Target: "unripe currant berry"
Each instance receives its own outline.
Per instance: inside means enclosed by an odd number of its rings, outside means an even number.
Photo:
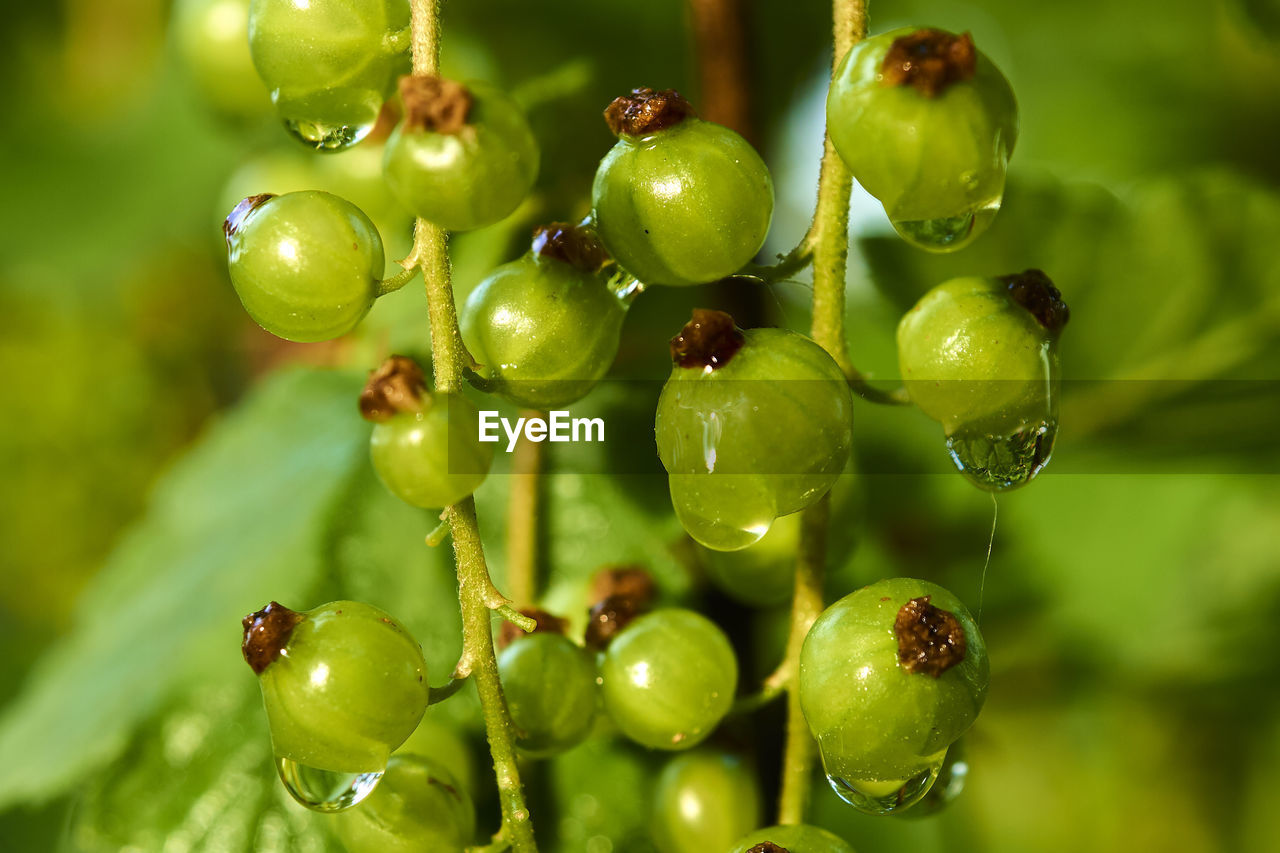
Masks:
[[[461,393],[428,392],[421,368],[409,358],[394,355],[373,372],[360,400],[361,415],[375,423],[370,440],[371,457],[376,474],[390,492],[410,505],[431,509],[448,507],[470,495],[485,480],[494,455],[492,445],[478,441],[478,409]]]
[[[234,120],[260,119],[272,113],[270,98],[254,67],[250,54],[247,35],[250,0],[178,0],[173,11],[173,34],[181,61],[200,95],[221,115]]]
[[[305,144],[323,150],[341,149],[360,141],[373,129],[384,101],[392,94],[397,76],[408,69],[409,0],[252,0],[249,17],[249,45],[254,63],[288,131]]]
[[[290,792],[307,807],[332,812],[353,805],[369,793],[385,768],[392,751],[412,735],[428,704],[426,665],[419,645],[401,624],[376,607],[352,601],[336,601],[299,614],[274,602],[243,620],[243,655],[259,679],[280,774]],[[358,777],[334,797],[309,785],[325,774],[353,774]]]
[[[852,397],[843,372],[827,352],[808,338],[783,329],[739,330],[727,313],[698,309],[680,334],[672,340],[673,369],[659,399],[656,420],[658,453],[668,473],[673,505],[687,532],[703,546],[717,550],[735,550],[749,546],[766,534],[775,518],[809,507],[830,489],[844,467],[851,449]]]
[[[619,265],[647,285],[687,285],[715,281],[737,272],[759,252],[768,230],[773,208],[773,188],[769,171],[752,146],[732,130],[697,118],[688,102],[675,92],[640,89],[615,100],[605,112],[606,121],[620,139],[601,161],[592,186],[593,215],[603,241]]]
[[[686,750],[706,738],[730,709],[737,686],[737,662],[728,639],[717,625],[695,611],[671,608],[636,617],[611,639],[600,663],[604,708],[623,734],[650,749]]]
[[[761,796],[756,774],[741,757],[720,751],[700,748],[671,758],[659,778],[654,802],[654,836],[665,853],[706,853],[726,850],[760,822]]]
[[[437,761],[427,757],[409,753],[396,753],[388,762],[386,771],[376,790],[357,808],[342,812],[334,820],[335,832],[349,853],[462,853],[474,840],[476,817],[471,797],[453,775]]]
[[[1070,314],[1057,289],[1041,270],[1028,270],[1020,274],[1000,277],[969,277],[953,279],[932,289],[901,319],[897,334],[900,370],[911,399],[926,415],[942,423],[954,461],[967,478],[983,489],[1002,490],[1026,484],[1047,464],[1057,431],[1059,367],[1058,338]]]
[[[383,242],[375,226],[360,209],[341,198],[324,192],[306,191],[277,196],[267,194],[252,196],[241,201],[224,221],[230,277],[241,302],[251,317],[270,333],[290,341],[311,342],[331,339],[352,331],[366,315],[379,293],[384,264]]]
[[[803,824],[793,824],[768,827],[757,830],[737,842],[729,853],[854,853],[852,846],[827,830],[815,826]]]
[[[800,659],[799,690],[804,716],[818,744],[828,780],[840,797],[865,812],[883,814],[907,808],[923,797],[935,780],[949,746],[969,728],[985,701],[990,668],[983,638],[969,611],[950,592],[929,582],[896,577],[864,587],[832,604],[816,621],[804,641]]]
[[[864,189],[880,200],[898,232],[913,245],[933,251],[952,251],[962,247],[987,228],[1001,205],[1008,160],[1018,135],[1017,103],[1007,80],[985,55],[977,51],[969,34],[956,36],[941,29],[900,29],[859,42],[843,59],[831,84],[827,104],[828,126],[833,145]]]
[[[519,748],[528,755],[543,757],[559,753],[582,742],[591,732],[595,720],[598,701],[595,664],[588,652],[558,632],[539,630],[532,634],[514,639],[498,656],[498,669]]]
[[[513,212],[529,193],[537,176],[540,156],[536,140],[521,108],[506,94],[487,84],[472,82],[465,84],[430,76],[402,77],[400,88],[406,111],[404,120],[387,141],[384,157],[384,174],[389,187],[402,204],[422,218],[450,231],[472,230],[499,222]]]
[[[496,382],[496,391],[519,405],[544,410],[567,405],[585,396],[611,367],[617,351],[626,308],[601,271],[610,261],[591,228],[554,222],[536,230],[532,250],[519,260],[500,266],[470,293],[461,311],[462,334],[469,349]]]

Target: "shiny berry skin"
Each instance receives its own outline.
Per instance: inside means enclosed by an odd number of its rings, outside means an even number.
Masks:
[[[734,131],[688,114],[671,124],[651,132],[636,128],[622,128],[617,142],[600,163],[593,182],[592,201],[595,221],[606,247],[622,267],[647,285],[689,285],[714,281],[733,274],[750,262],[763,245],[773,211],[773,187],[769,171],[753,147]],[[648,98],[675,94],[649,92]]]
[[[812,734],[817,738],[827,776],[837,786],[861,790],[937,771],[947,748],[971,726],[986,699],[989,665],[982,636],[967,608],[947,590],[926,581],[895,577],[860,589],[829,606],[814,624],[804,642],[800,658],[799,685],[801,705]]]
[[[341,812],[333,820],[334,830],[349,853],[462,853],[474,840],[476,819],[474,804],[464,788],[444,766],[429,757],[400,752],[390,758],[385,774],[372,794],[356,808]]]
[[[699,309],[672,345],[674,366],[659,399],[655,426],[659,455],[668,473],[673,504],[686,530],[698,543],[715,550],[736,550],[755,543],[769,530],[775,518],[806,508],[828,491],[844,468],[852,444],[852,397],[843,373],[828,353],[808,338],[783,329],[738,330],[728,315]]]
[[[758,830],[739,840],[729,853],[774,853],[765,842],[769,842],[789,853],[854,853],[853,847],[832,833],[819,827],[803,824],[768,827]],[[763,850],[757,847],[765,844]]]
[[[401,82],[407,112],[405,121],[394,130],[385,147],[383,167],[386,182],[399,201],[418,216],[451,231],[468,231],[496,223],[514,212],[528,194],[537,176],[541,153],[523,111],[508,95],[489,85],[470,81],[465,85],[433,78],[411,77]],[[439,106],[442,99],[460,99],[455,114]]]
[[[173,34],[181,61],[199,93],[219,114],[231,119],[249,120],[271,115],[272,109],[267,90],[256,72],[250,54],[247,33],[250,0],[177,0],[173,12]]]
[[[374,425],[370,445],[372,462],[379,479],[397,497],[414,506],[431,509],[447,507],[470,495],[485,480],[493,458],[493,444],[478,441],[478,409],[464,395],[437,393],[424,396],[421,411],[400,412]]]
[[[508,708],[516,733],[517,746],[525,753],[536,756],[554,755],[578,744],[590,734],[595,720],[598,701],[595,664],[588,652],[560,634],[541,631],[518,638],[499,655],[498,667]]]
[[[738,756],[710,749],[697,749],[671,758],[659,778],[655,795],[654,834],[661,850],[671,853],[705,853],[724,850],[760,823],[761,797],[755,772]]]
[[[245,619],[244,655],[258,676],[276,756],[312,768],[337,772],[358,773],[383,770],[392,751],[412,734],[426,709],[428,692],[426,666],[419,645],[401,624],[380,609],[353,601],[335,601],[300,614],[274,603]]]
[[[309,342],[328,340],[350,332],[360,323],[377,297],[384,266],[383,243],[375,226],[359,208],[336,196],[324,192],[306,191],[277,196],[252,196],[239,203],[224,223],[231,281],[247,312],[268,332],[290,341]]]
[[[953,462],[972,483],[986,490],[1001,491],[1029,483],[1048,462],[1057,432],[1059,370],[1058,339],[1070,313],[1050,279],[1038,270],[1028,270],[1020,274],[993,278],[970,277],[953,279],[932,289],[901,319],[897,334],[900,368],[910,399],[928,416],[942,423]]]
[[[656,749],[675,750],[688,749],[706,738],[730,709],[737,685],[737,662],[732,648],[720,627],[694,611],[675,608],[656,611],[637,618],[611,639],[600,666],[604,708],[624,735],[643,745]]]
[[[616,356],[625,310],[624,304],[610,289],[600,270],[601,254],[587,258],[564,259],[552,251],[540,251],[537,238],[534,249],[518,260],[499,267],[471,292],[461,310],[461,332],[470,351],[496,381],[498,392],[519,405],[544,410],[565,406],[585,396],[608,371]],[[546,227],[560,233],[579,227],[556,224]]]
[[[372,130],[385,100],[392,94],[397,76],[408,71],[408,48],[409,0],[252,0],[249,17],[249,44],[254,64],[288,130],[302,142],[322,150],[341,149],[361,140]]]
[[[1007,164],[1018,134],[1017,106],[1010,84],[985,55],[977,51],[968,35],[958,37],[940,30],[906,28],[860,41],[841,62],[828,93],[827,116],[831,141],[860,184],[883,204],[887,215],[902,235],[918,246],[935,251],[958,250],[987,228],[1002,202]],[[925,70],[917,51],[930,51],[930,39],[949,64],[937,59],[940,76],[909,78],[910,69]]]

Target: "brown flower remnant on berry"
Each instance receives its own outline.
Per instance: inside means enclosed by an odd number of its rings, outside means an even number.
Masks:
[[[736,326],[732,317],[724,312],[705,309],[694,309],[691,320],[683,328],[680,334],[673,338],[670,343],[673,362],[677,367],[718,369],[728,363],[745,342],[745,335]]]
[[[632,599],[625,596],[611,596],[601,601],[591,608],[586,629],[584,640],[588,647],[598,650],[604,650],[613,638],[645,609],[640,606]]]
[[[923,95],[930,98],[935,97],[953,83],[972,79],[976,71],[977,52],[969,32],[957,36],[941,30],[925,28],[894,40],[881,65],[881,81],[884,86],[910,85]]]
[[[457,134],[466,126],[473,103],[473,98],[469,90],[459,82],[429,75],[403,76],[398,83],[405,110],[405,131],[425,131],[446,134]]]
[[[696,114],[690,103],[673,89],[656,91],[650,88],[636,88],[628,95],[617,97],[604,111],[605,120],[611,131],[618,136],[645,136],[673,126]]]
[[[600,271],[611,262],[611,258],[593,229],[585,226],[561,222],[554,222],[534,228],[532,251],[540,257],[556,259],[583,271],[592,273]]]
[[[748,853],[790,853],[786,849],[770,841],[766,841],[749,848]]]
[[[423,410],[427,387],[423,371],[416,362],[408,357],[393,355],[372,372],[359,400],[360,413],[364,419],[375,422],[384,422],[401,412],[419,412]]]
[[[229,247],[233,236],[240,230],[249,215],[275,196],[275,194],[266,193],[246,197],[236,205],[224,221],[223,226],[224,235]]]
[[[1029,269],[1019,274],[999,277],[1000,281],[1006,284],[1011,298],[1032,314],[1040,325],[1055,336],[1059,334],[1068,321],[1070,315],[1069,308],[1062,299],[1060,292],[1046,274],[1038,269]]]
[[[568,626],[567,621],[548,612],[537,608],[520,608],[519,613],[534,620],[535,624],[533,631],[527,633],[547,633],[564,634]],[[500,627],[497,642],[499,650],[504,649],[517,639],[527,635],[523,629],[511,622],[503,620]]]
[[[629,599],[641,609],[651,604],[655,597],[656,589],[652,576],[647,569],[640,566],[614,566],[601,569],[594,574],[591,583],[591,596],[590,601],[594,604],[611,597],[624,597]]]
[[[901,607],[895,619],[894,630],[898,640],[898,661],[910,673],[925,673],[937,678],[948,669],[963,661],[966,653],[967,643],[964,629],[952,613],[935,607],[929,603],[930,597],[926,595],[909,601]]]
[[[304,617],[272,600],[264,609],[246,616],[242,621],[243,633],[242,652],[246,661],[254,672],[259,675],[277,658],[288,641],[294,628]]]

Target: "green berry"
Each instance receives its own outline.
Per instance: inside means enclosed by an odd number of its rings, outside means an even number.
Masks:
[[[803,824],[773,826],[758,830],[739,840],[729,853],[854,853],[853,847],[832,833],[815,826]]]
[[[600,271],[608,259],[590,229],[555,222],[537,230],[533,249],[519,260],[501,266],[472,291],[461,311],[462,334],[469,349],[497,382],[497,391],[521,406],[544,410],[563,406],[582,398],[607,372],[617,352],[626,307],[612,292]]]
[[[460,393],[428,392],[422,369],[410,358],[393,355],[372,373],[358,403],[363,417],[375,423],[370,440],[371,457],[376,474],[390,492],[413,506],[435,509],[451,506],[471,494],[486,478],[493,456],[492,444],[480,442],[478,431],[479,413],[474,404]]]
[[[502,652],[497,661],[507,704],[516,733],[517,745],[528,755],[545,756],[561,752],[579,743],[590,734],[595,720],[597,704],[596,667],[587,652],[560,634],[540,631],[531,635],[518,638]]]
[[[407,115],[387,141],[384,158],[384,172],[387,183],[401,203],[420,217],[451,231],[466,231],[497,223],[512,213],[527,196],[537,177],[540,153],[534,135],[520,107],[503,92],[483,83],[462,84],[434,77],[415,76],[402,79],[401,90]]]
[[[451,720],[447,722],[439,715],[425,715],[413,733],[394,753],[399,754],[410,754],[429,757],[447,771],[459,783],[460,789],[475,796],[478,790],[477,770],[472,745],[464,732],[460,731]]]
[[[794,513],[777,519],[762,538],[751,547],[731,552],[702,549],[703,563],[711,580],[730,597],[747,605],[758,607],[772,607],[791,601],[794,588],[795,562],[800,536],[800,513]]]
[[[334,828],[348,853],[462,853],[474,840],[476,819],[475,808],[469,795],[449,771],[437,761],[416,754],[398,753],[389,760],[385,774],[374,791],[359,807],[344,811],[334,818]]]
[[[640,616],[613,637],[602,659],[601,670],[604,707],[623,734],[641,744],[655,749],[680,750],[694,746],[708,736],[731,707],[737,683],[737,663],[732,648],[720,627],[694,611],[679,609],[667,609]]]
[[[179,56],[196,89],[215,111],[231,119],[255,119],[271,114],[271,103],[266,90],[254,67],[250,53],[247,34],[250,0],[178,0],[173,11],[173,32]]]
[[[300,614],[274,603],[244,619],[243,655],[259,678],[273,745],[276,756],[312,769],[342,773],[381,772],[393,750],[412,734],[427,706],[428,688],[425,663],[419,645],[399,622],[373,606],[351,601],[335,601]]]
[[[302,142],[323,150],[340,149],[360,141],[373,129],[383,104],[392,93],[396,77],[408,69],[408,0],[252,0],[249,16],[249,44],[254,64],[288,130]]]
[[[899,233],[917,246],[936,252],[960,249],[988,227],[999,208],[1003,194],[1007,164],[1018,134],[1017,103],[1007,80],[985,55],[977,51],[967,33],[959,37],[938,29],[899,29],[858,43],[843,59],[830,86],[827,104],[828,127],[834,146],[862,187],[879,200]]]
[[[843,469],[851,448],[852,398],[845,377],[829,354],[808,338],[782,329],[739,330],[726,313],[698,309],[681,334],[672,340],[673,369],[658,401],[656,437],[660,457],[668,473],[673,504],[685,529],[699,543],[714,550],[735,550],[749,546],[765,535],[776,517],[802,510],[826,494]]]
[[[840,797],[867,811],[887,812],[908,807],[928,791],[950,745],[970,727],[986,699],[989,665],[982,636],[966,607],[947,590],[925,581],[897,577],[865,587],[839,600],[820,615],[805,639],[800,658],[799,689],[804,716],[819,746],[828,779]]]
[[[704,853],[726,850],[745,833],[757,826],[760,819],[761,797],[755,773],[740,757],[719,751],[700,749],[674,757],[667,765],[658,780],[654,814],[654,835],[666,853]]]
[[[361,210],[345,200],[327,193],[306,190],[279,196],[259,195],[246,198],[233,210],[224,223],[230,278],[245,309],[266,331],[290,341],[311,342],[331,339],[352,331],[366,315],[378,294],[384,263],[383,243],[375,226]]]
[[[1053,283],[1038,269],[1011,276],[955,278],[932,289],[901,319],[897,334],[900,368],[910,398],[925,414],[942,424],[954,459],[969,479],[985,489],[1001,490],[1026,483],[1046,465],[1056,436],[1059,372],[1058,337],[1070,314]]]
[[[645,284],[686,285],[714,281],[733,274],[753,259],[763,244],[771,220],[774,188],[767,168],[752,146],[731,129],[695,118],[688,103],[675,92],[636,89],[631,96],[616,99],[604,115],[620,141],[605,155],[596,172],[592,193],[594,217],[606,247],[621,266]]]

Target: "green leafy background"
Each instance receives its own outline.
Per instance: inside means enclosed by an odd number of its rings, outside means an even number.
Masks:
[[[839,485],[831,598],[891,573],[929,577],[981,608],[993,666],[991,700],[967,741],[972,770],[967,793],[938,817],[892,820],[855,816],[817,780],[811,816],[867,851],[1272,850],[1280,831],[1272,769],[1280,762],[1280,675],[1273,627],[1280,603],[1280,396],[1280,9],[1273,0],[1051,2],[909,0],[871,4],[874,31],[915,22],[969,30],[1014,83],[1023,124],[1003,211],[988,234],[955,256],[922,255],[895,239],[875,202],[855,192],[848,326],[854,360],[876,380],[893,381],[896,318],[930,286],[954,274],[1047,269],[1073,308],[1063,340],[1063,427],[1054,463],[1032,487],[1003,497],[983,583],[993,503],[950,472],[937,427],[913,411],[858,405],[856,473]],[[432,682],[443,683],[461,647],[449,551],[422,546],[434,520],[389,498],[371,473],[354,399],[366,370],[388,351],[425,352],[428,331],[417,287],[381,301],[357,337],[331,345],[283,345],[249,323],[227,282],[216,223],[247,182],[317,183],[360,194],[347,166],[319,166],[267,121],[229,124],[209,113],[172,52],[164,0],[64,0],[7,9],[0,61],[7,98],[0,164],[6,195],[0,263],[0,849],[20,851],[322,851],[336,848],[322,819],[292,805],[276,783],[256,687],[237,650],[240,617],[274,598],[299,608],[351,596],[391,609],[425,646]],[[491,78],[528,99],[545,158],[535,197],[506,223],[454,240],[459,298],[495,265],[515,256],[534,221],[581,216],[595,164],[610,142],[598,112],[613,95],[638,84],[698,90],[684,2],[446,2],[446,63],[454,74]],[[713,586],[669,510],[656,458],[648,475],[633,460],[652,457],[652,400],[617,382],[574,408],[603,415],[624,439],[545,481],[541,586],[552,609],[581,615],[589,574],[606,563],[643,563],[656,573],[665,598],[703,606],[732,634],[749,680],[769,671],[780,653],[785,621],[777,609],[750,610]],[[775,173],[779,202],[769,249],[785,251],[809,221],[819,149],[828,10],[820,1],[748,2],[755,137]],[[583,748],[527,769],[538,832],[547,850],[648,852],[654,780],[665,760],[603,735]],[[712,288],[646,293],[631,310],[615,376],[659,380],[666,371],[665,342],[696,303],[726,307],[757,322],[807,326],[805,283],[730,291]],[[767,802],[776,793],[779,708],[725,726],[720,745],[755,754]],[[503,461],[476,497],[496,578],[503,579],[508,480]],[[466,692],[428,714],[443,734],[480,756],[474,695]],[[402,214],[377,193],[358,199],[384,226],[392,253],[408,244]],[[482,824],[494,824],[494,798],[477,772]],[[625,477],[579,472],[608,469],[625,453]]]

